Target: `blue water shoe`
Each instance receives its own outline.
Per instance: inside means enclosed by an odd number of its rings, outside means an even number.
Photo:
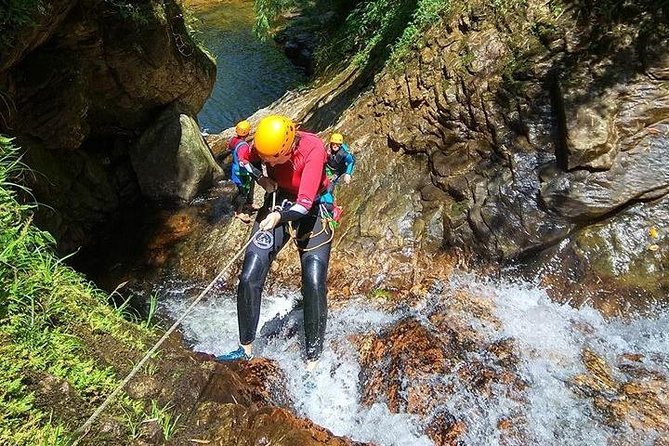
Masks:
[[[248,360],[252,359],[252,356],[247,355],[244,349],[240,346],[237,350],[221,355],[215,357],[216,361],[223,362],[239,360]]]

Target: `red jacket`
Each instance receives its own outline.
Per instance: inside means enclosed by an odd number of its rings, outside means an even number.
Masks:
[[[297,131],[299,141],[288,162],[275,166],[267,166],[268,176],[277,182],[278,188],[294,196],[296,205],[300,205],[308,211],[312,206],[319,192],[327,188],[329,182],[325,174],[324,166],[327,161],[327,152],[322,142],[318,136],[312,133]],[[243,146],[238,149],[239,160],[242,166],[248,163],[252,163],[260,160],[253,147]]]

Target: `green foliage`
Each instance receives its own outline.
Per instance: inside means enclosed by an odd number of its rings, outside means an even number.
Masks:
[[[46,4],[44,0],[0,0],[0,50],[13,47],[15,46],[17,38],[22,30],[36,26],[38,22],[38,18],[46,14]]]
[[[281,13],[296,7],[303,6],[305,2],[298,0],[254,0],[254,9],[256,18],[256,22],[254,28],[255,33],[262,39],[269,35],[272,25]]]
[[[438,22],[443,14],[447,11],[450,4],[450,0],[418,0],[418,5],[411,20],[395,45],[393,51],[392,60],[398,61],[406,57],[410,50],[412,45],[416,42],[423,31],[430,26]]]
[[[437,22],[449,6],[449,0],[370,0],[359,3],[348,15],[340,28],[338,28],[329,44],[319,50],[317,57],[319,67],[323,68],[334,63],[339,69],[349,61],[361,65],[367,64],[373,57],[383,61],[388,60],[393,64],[397,64],[407,55],[419,36],[428,26]]]
[[[157,309],[157,305],[158,301],[157,294],[153,293],[155,294],[151,294],[149,301],[149,309],[145,320],[141,322],[141,326],[147,329],[152,329],[157,325],[154,319]]]
[[[11,140],[0,135],[0,444],[27,445],[50,445],[67,444],[69,435],[77,426],[67,424],[78,421],[62,419],[36,398],[34,383],[49,377],[67,382],[80,398],[94,405],[117,385],[116,373],[111,368],[102,366],[92,358],[83,339],[77,334],[78,327],[93,326],[100,332],[142,348],[144,343],[138,340],[137,330],[130,330],[128,325],[105,304],[107,297],[98,291],[53,254],[54,239],[47,233],[32,226],[33,206],[21,204],[15,199],[20,181],[25,169]],[[133,406],[127,396],[122,399],[122,404]]]
[[[371,61],[385,61],[389,59],[396,64],[408,54],[412,46],[426,27],[437,22],[450,5],[450,0],[315,0],[311,2],[296,0],[255,0],[256,23],[255,30],[262,37],[268,35],[281,13],[294,9],[304,10],[309,8],[321,12],[329,10],[335,12],[335,18],[330,26],[320,30],[327,35],[326,43],[316,51],[316,64],[322,72],[330,68],[340,69],[352,62],[363,66]]]
[[[181,415],[173,416],[170,411],[172,407],[168,404],[162,407],[159,406],[157,402],[154,399],[152,402],[150,418],[144,422],[155,421],[161,429],[165,440],[169,440],[177,431],[177,425]]]

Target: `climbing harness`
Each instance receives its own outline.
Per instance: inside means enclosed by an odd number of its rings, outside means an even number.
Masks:
[[[319,203],[319,216],[321,220],[321,230],[316,233],[312,231],[300,237],[297,236],[297,229],[293,226],[293,222],[288,222],[287,229],[290,236],[298,249],[303,252],[307,252],[312,251],[332,241],[334,237],[334,230],[339,225],[338,221],[333,214],[326,209],[325,205]],[[278,212],[290,208],[294,203],[286,199],[282,200],[281,204],[277,206],[277,194],[275,190],[272,194],[272,201],[271,212]],[[324,233],[329,233],[327,240],[311,248],[301,248],[298,242],[305,242]],[[262,249],[267,249],[273,245],[274,239],[272,233],[267,232],[267,237],[263,236],[257,243],[254,239],[254,245]]]
[[[332,223],[335,223],[330,213],[328,212],[323,204],[319,204],[319,216],[321,220],[321,230],[315,233],[311,231],[299,237],[297,235],[297,231],[293,226],[292,222],[288,222],[288,231],[298,250],[302,252],[309,252],[330,243],[334,237],[334,229],[337,227]],[[307,242],[313,238],[320,236],[323,233],[328,234],[329,232],[328,238],[324,241],[315,246],[308,248],[301,248],[298,242]]]
[[[143,357],[123,380],[87,420],[75,433],[79,434],[78,438],[71,445],[76,446],[88,433],[93,423],[99,416],[113,401],[121,391],[153,355],[164,342],[181,323],[185,318],[222,277],[223,275],[245,251],[248,246],[263,234],[267,234],[271,236],[267,231],[256,231],[246,243],[221,270],[218,274],[196,298],[192,302],[184,312],[172,325],[157,342]]]

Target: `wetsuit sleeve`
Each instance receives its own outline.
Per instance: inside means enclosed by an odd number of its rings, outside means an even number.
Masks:
[[[315,199],[321,185],[323,174],[323,169],[326,162],[326,153],[324,149],[313,148],[310,153],[306,161],[302,171],[296,203],[288,209],[281,212],[281,223],[296,220],[307,214],[313,205]]]
[[[243,144],[237,151],[240,166],[247,171],[254,180],[259,180],[262,176],[262,172],[251,163],[258,161],[259,159],[251,149],[250,144]]]

